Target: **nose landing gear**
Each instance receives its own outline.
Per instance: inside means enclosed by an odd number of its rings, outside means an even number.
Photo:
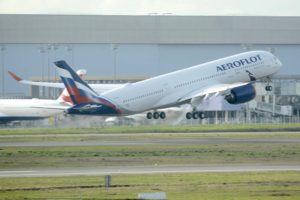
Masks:
[[[273,89],[271,85],[267,85],[266,87],[265,85],[265,90],[268,91],[272,91]]]
[[[268,92],[273,90],[272,84],[271,86],[270,84],[272,81],[270,77],[266,77],[267,78],[263,79],[263,82],[266,82],[265,90],[268,91]]]

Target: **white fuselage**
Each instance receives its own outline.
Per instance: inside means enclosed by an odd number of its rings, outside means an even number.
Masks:
[[[179,99],[195,91],[200,91],[214,85],[222,84],[245,83],[250,82],[249,73],[250,71],[256,79],[259,79],[274,74],[280,69],[281,65],[280,61],[271,53],[263,51],[251,51],[213,61],[170,73],[159,76],[135,83],[129,84],[123,87],[108,91],[101,94],[103,97],[108,99],[116,105],[125,115],[137,113],[153,109],[171,106],[182,103]]]
[[[63,108],[65,107],[65,109],[69,107],[69,105],[60,102],[56,100],[33,99],[4,99],[0,100],[0,123],[3,122],[18,120],[25,120],[46,118],[63,112]]]

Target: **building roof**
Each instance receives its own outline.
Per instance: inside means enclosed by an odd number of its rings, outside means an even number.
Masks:
[[[137,16],[119,16],[97,15],[24,15],[2,14],[0,17],[0,43],[104,43],[114,43],[153,44],[257,44],[300,44],[300,17],[276,17],[254,16],[168,16],[159,15]]]

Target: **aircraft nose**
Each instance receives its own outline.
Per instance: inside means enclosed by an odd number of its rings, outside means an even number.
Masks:
[[[273,63],[274,69],[275,67],[278,71],[282,66],[282,63],[281,62],[277,57],[273,55]]]

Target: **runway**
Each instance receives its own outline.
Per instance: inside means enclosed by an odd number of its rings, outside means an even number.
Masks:
[[[160,166],[137,166],[115,167],[84,168],[76,168],[54,169],[30,169],[8,170],[4,170],[0,171],[0,178],[25,177],[36,177],[71,176],[77,176],[82,175],[89,176],[102,175],[125,174],[145,174],[168,173],[190,173],[221,172],[256,172],[279,171],[300,171],[300,165],[287,165],[279,164],[275,165],[267,164],[227,164],[225,165],[196,165],[182,166],[178,165]]]
[[[94,140],[82,141],[49,141],[27,142],[0,142],[0,147],[55,147],[78,146],[119,146],[142,145],[193,145],[224,144],[247,144],[251,143],[262,144],[285,144],[300,143],[300,139],[296,138],[290,139],[275,138],[277,139],[263,138],[257,138],[253,139],[249,138],[242,139],[224,138],[195,138],[191,139],[183,138],[177,139],[179,138],[174,138],[170,140],[170,138],[162,139],[142,139],[138,138],[132,139],[119,139],[115,138],[112,140],[101,140],[101,138],[98,138]]]

